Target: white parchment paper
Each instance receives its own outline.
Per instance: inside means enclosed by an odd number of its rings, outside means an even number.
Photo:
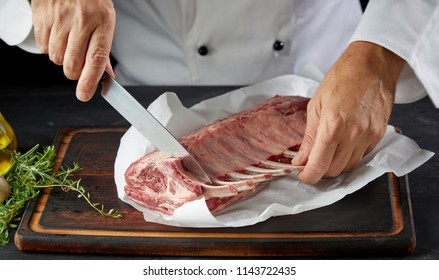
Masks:
[[[388,126],[385,136],[376,148],[364,158],[356,169],[352,172],[344,174],[336,178],[324,179],[315,185],[308,185],[301,182],[296,178],[296,173],[275,180],[258,188],[256,192],[246,199],[227,208],[215,216],[211,214],[206,205],[203,197],[195,201],[187,203],[176,210],[173,216],[168,216],[153,212],[131,201],[124,192],[125,181],[124,176],[125,171],[131,163],[156,148],[133,127],[128,130],[121,140],[115,163],[115,179],[119,198],[143,213],[146,221],[169,225],[185,227],[235,227],[251,225],[264,221],[274,216],[295,214],[329,205],[358,190],[374,179],[388,172],[393,172],[398,176],[402,176],[410,172],[424,163],[433,156],[433,153],[422,149],[412,140],[395,132],[394,127]],[[216,97],[201,102],[188,109],[183,106],[175,93],[164,93],[149,106],[148,110],[178,138],[197,128],[259,104],[276,94],[283,95],[296,95],[308,97],[312,96],[318,85],[316,81],[293,75],[287,75],[272,79],[262,83],[238,89]]]

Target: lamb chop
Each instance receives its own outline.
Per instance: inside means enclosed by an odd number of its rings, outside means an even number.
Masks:
[[[168,215],[172,215],[175,209],[188,202],[197,199],[201,196],[205,197],[207,206],[212,213],[216,213],[249,194],[264,183],[302,168],[291,165],[291,160],[300,146],[306,125],[306,109],[309,99],[297,96],[283,96],[277,95],[254,107],[195,130],[180,138],[179,142],[195,157],[212,180],[212,183],[206,183],[189,173],[182,164],[182,158],[157,150],[142,157],[131,164],[125,174],[125,192],[130,199],[147,208]]]

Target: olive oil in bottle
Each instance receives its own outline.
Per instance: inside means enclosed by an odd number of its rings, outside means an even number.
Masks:
[[[9,124],[4,117],[0,111],[0,176],[8,172],[12,164],[9,156],[5,153],[1,151],[1,150],[6,149],[13,151],[17,149],[17,144],[15,134],[12,128]]]

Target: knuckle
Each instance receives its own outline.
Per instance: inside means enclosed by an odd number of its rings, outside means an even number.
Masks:
[[[46,40],[46,36],[39,30],[36,29],[34,30],[35,42],[38,48],[42,53],[47,54],[48,54],[48,43]]]
[[[104,67],[106,66],[109,55],[104,49],[99,47],[92,50],[89,53],[87,61],[89,62],[91,66],[96,67]]]
[[[375,141],[380,139],[383,137],[386,130],[385,126],[375,125],[372,124],[359,122],[352,130],[351,138],[355,141],[355,140],[360,138],[363,137],[367,137],[370,141],[375,142]]]
[[[80,76],[80,69],[72,68],[65,65],[64,64],[63,70],[64,74],[68,79],[73,80],[78,80]]]
[[[104,21],[112,21],[115,17],[116,15],[114,7],[112,1],[108,1],[110,2],[110,5],[104,6],[104,7],[101,11],[101,15]]]
[[[326,172],[325,177],[337,177],[341,174],[343,170],[341,170],[337,168],[331,168]]]
[[[369,123],[364,121],[359,121],[355,123],[355,124],[351,129],[351,140],[355,141],[355,140],[360,138],[364,135],[366,134],[368,137],[373,136],[373,131],[372,127],[370,127]]]
[[[94,85],[88,77],[82,77],[78,83],[78,89],[80,89],[84,91],[90,91],[91,87],[92,89]]]
[[[342,128],[345,124],[346,123],[345,118],[343,115],[339,114],[332,114],[328,116],[329,127],[333,128],[329,131],[335,132]]]
[[[308,184],[312,185],[317,183],[321,178],[320,178],[317,176],[309,176],[302,173],[304,172],[300,172],[298,177],[301,181],[307,184]]]
[[[36,42],[38,49],[42,52],[40,53],[47,54],[48,54],[48,49],[49,49],[46,43],[39,41]]]
[[[346,172],[350,172],[354,170],[357,167],[363,156],[363,154],[362,154],[357,158],[351,158],[347,165],[346,166],[343,171]]]
[[[309,184],[314,184],[316,183],[323,177],[327,170],[326,166],[324,164],[317,162],[307,162],[304,169],[298,174],[298,178],[303,182]]]
[[[64,75],[71,80],[78,80],[80,76],[81,72],[81,64],[80,64],[74,59],[67,59],[63,65],[63,67]]]
[[[63,68],[64,75],[69,79],[72,80],[78,80],[80,76],[80,72],[75,70],[73,70],[65,66]]]
[[[114,21],[116,14],[113,3],[112,1],[107,1],[107,5],[100,5],[97,7],[90,5],[84,0],[80,5],[77,6],[77,18],[80,24],[84,26],[91,23],[95,25],[99,25]]]
[[[63,63],[63,59],[62,55],[56,52],[50,52],[49,54],[49,58],[54,64],[58,65],[62,65]]]
[[[307,164],[307,167],[311,170],[311,174],[315,174],[313,175],[318,176],[325,174],[327,171],[327,166],[322,163],[318,162],[314,162],[310,164]]]
[[[342,115],[338,114],[331,114],[326,116],[325,121],[324,128],[324,135],[322,135],[322,139],[321,139],[325,145],[329,146],[330,145],[339,139],[340,135],[342,134],[346,124],[345,119]]]
[[[43,15],[46,13],[41,12],[41,10],[37,9],[39,10],[36,10],[32,11],[32,23],[34,27],[35,30],[40,30],[44,25],[45,27],[45,22],[47,22],[48,21],[43,19],[47,18]]]
[[[304,133],[302,140],[302,144],[300,145],[305,146],[306,144],[310,144],[314,143],[315,139],[315,135],[313,135],[306,133],[305,135]]]
[[[358,163],[359,162],[354,162],[356,163],[351,163],[347,165],[345,169],[342,171],[346,172],[350,172],[354,170]]]
[[[80,76],[84,62],[84,57],[81,53],[81,52],[80,48],[69,46],[66,50],[66,54],[64,58],[63,65],[64,73],[66,77],[72,80],[78,80]]]
[[[386,131],[387,127],[387,125],[382,125],[384,126],[377,126],[373,127],[372,132],[371,132],[374,137],[378,139],[381,139],[384,135]]]
[[[78,8],[77,10],[80,19],[85,20],[89,19],[90,15],[94,14],[91,11],[91,10],[87,4],[82,1],[80,1],[78,6],[76,7]],[[91,5],[90,7],[92,7]]]
[[[56,43],[51,43],[53,42],[49,43],[49,59],[54,63],[58,65],[62,65],[63,61],[63,54],[61,50],[60,51],[60,46]]]
[[[64,21],[63,20],[68,16],[67,8],[63,5],[57,5],[53,14],[53,19],[55,23],[59,23]]]

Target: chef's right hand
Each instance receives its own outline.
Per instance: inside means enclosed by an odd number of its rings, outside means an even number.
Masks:
[[[105,70],[114,76],[110,61],[110,53],[115,27],[115,11],[111,0],[32,0],[31,3],[36,44],[43,53],[48,54],[51,61],[58,65],[62,65],[65,76],[72,80],[78,80],[76,91],[77,98],[82,101],[87,101],[91,99]]]

